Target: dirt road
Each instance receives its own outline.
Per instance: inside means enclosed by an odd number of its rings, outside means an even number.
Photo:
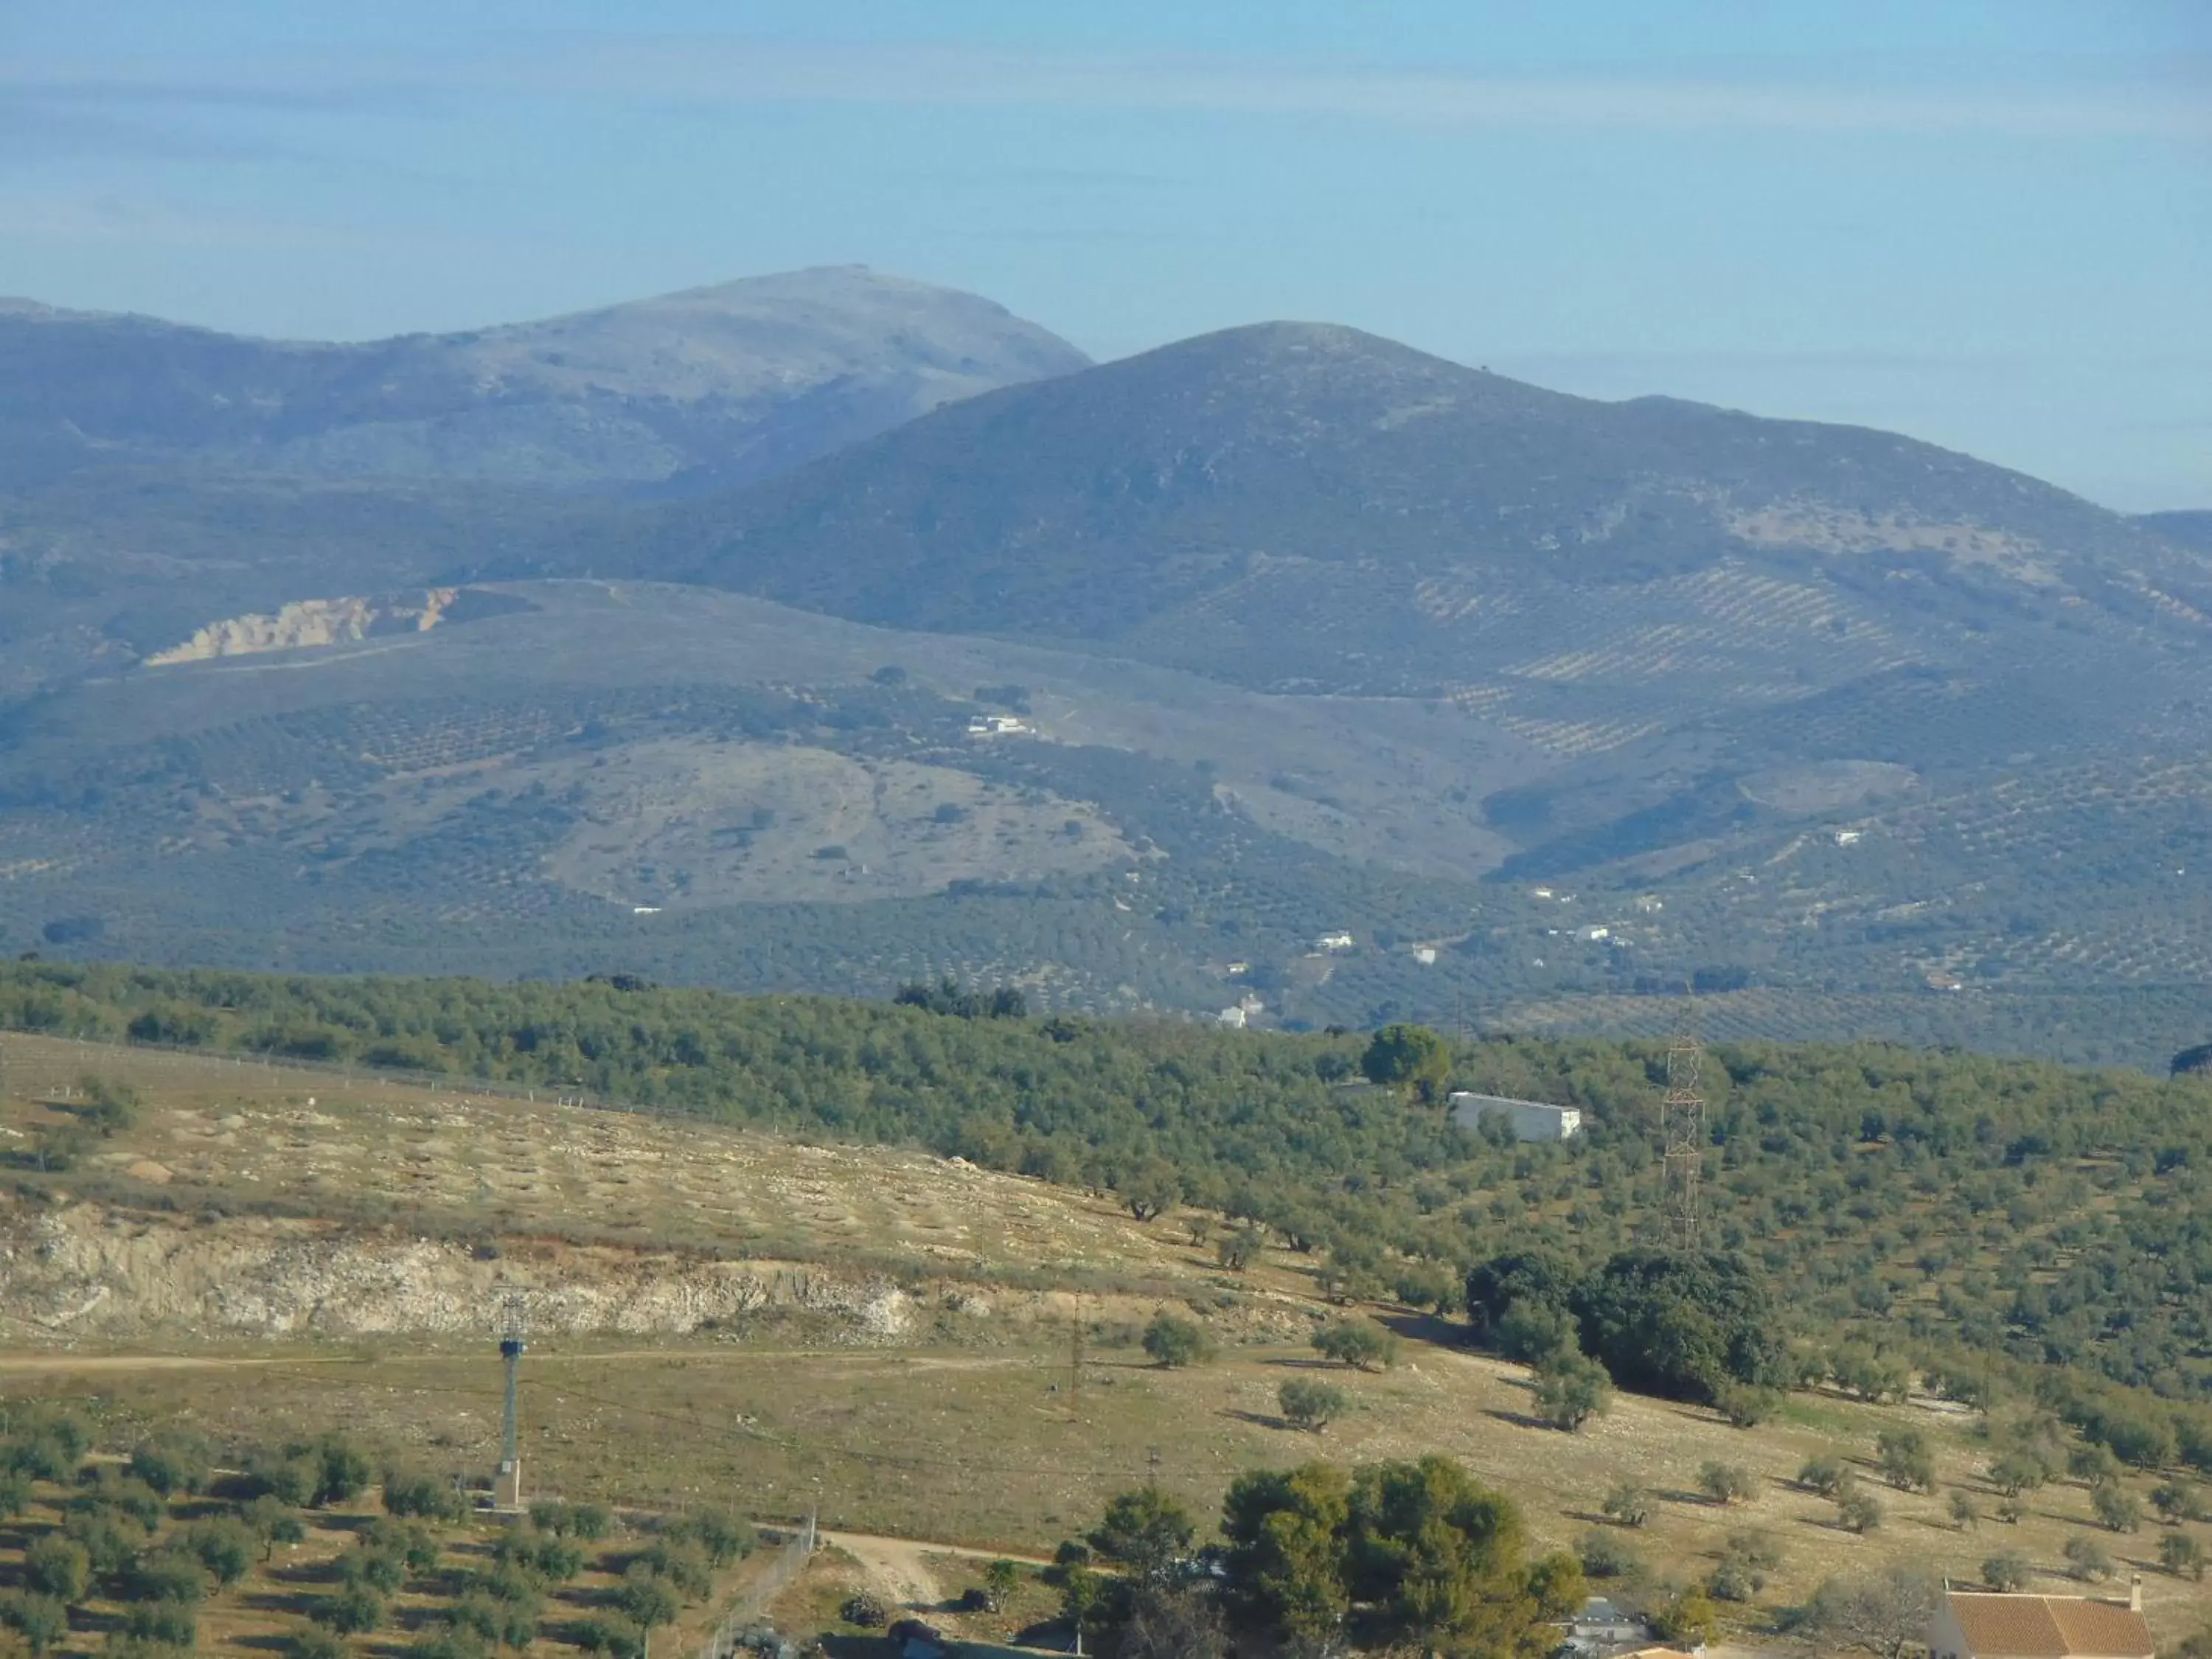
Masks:
[[[819,1534],[823,1542],[842,1548],[855,1558],[884,1592],[907,1608],[919,1610],[936,1608],[951,1597],[928,1565],[927,1557],[951,1557],[982,1562],[1007,1559],[1027,1565],[1049,1565],[1049,1558],[915,1540],[824,1530]]]

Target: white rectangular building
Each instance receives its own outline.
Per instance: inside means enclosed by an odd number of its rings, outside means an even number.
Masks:
[[[1471,1132],[1477,1130],[1483,1118],[1494,1113],[1509,1115],[1517,1139],[1523,1141],[1563,1140],[1578,1133],[1583,1117],[1579,1109],[1513,1099],[1466,1091],[1450,1093],[1448,1102],[1454,1121]]]

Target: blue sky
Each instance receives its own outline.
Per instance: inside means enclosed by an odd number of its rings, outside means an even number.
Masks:
[[[858,262],[987,293],[1103,357],[1264,317],[1339,320],[1561,388],[1612,397],[1659,390],[1770,413],[1886,425],[2021,467],[2124,508],[2212,505],[2212,7],[2199,0],[1812,0],[1394,3],[1392,0],[842,3],[839,0],[383,0],[368,6],[319,0],[0,0],[0,291],[75,307],[131,309],[254,333],[346,338],[504,321],[803,264]]]

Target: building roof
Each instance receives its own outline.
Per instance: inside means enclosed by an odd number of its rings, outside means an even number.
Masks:
[[[2081,1597],[1952,1591],[1947,1599],[1971,1651],[1980,1659],[2149,1659],[2155,1650],[2143,1615],[2122,1604]]]

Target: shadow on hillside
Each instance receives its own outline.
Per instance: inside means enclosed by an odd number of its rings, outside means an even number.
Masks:
[[[1270,1430],[1289,1430],[1293,1426],[1283,1417],[1231,1407],[1222,1409],[1220,1415]]]
[[[1401,1307],[1396,1310],[1376,1315],[1377,1322],[1405,1340],[1435,1346],[1464,1350],[1469,1347],[1468,1326],[1432,1313],[1425,1313]]]
[[[259,1612],[283,1614],[298,1618],[306,1618],[322,1599],[322,1595],[304,1591],[276,1591],[256,1590],[246,1592],[238,1598],[240,1606]]]
[[[1483,1415],[1516,1427],[1558,1432],[1553,1425],[1541,1418],[1531,1414],[1499,1407],[1483,1407]]]

